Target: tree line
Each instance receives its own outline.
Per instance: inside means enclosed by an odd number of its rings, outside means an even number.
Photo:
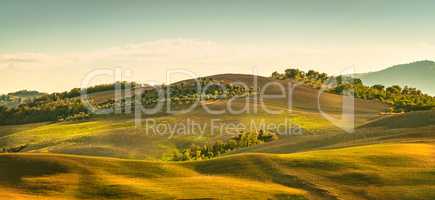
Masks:
[[[113,98],[101,103],[97,103],[91,99],[91,104],[97,108],[102,109],[113,109],[117,103],[118,103],[123,111],[127,106],[134,109],[136,98],[140,98],[142,105],[148,106],[152,106],[162,100],[158,90],[162,90],[163,98],[173,104],[179,104],[183,105],[193,103],[198,100],[221,99],[230,97],[247,95],[252,93],[252,88],[246,88],[240,85],[226,84],[214,80],[210,78],[199,78],[197,82],[189,83],[181,82],[176,84],[166,85],[162,85],[145,91],[139,96],[130,97],[130,102],[125,97],[116,103]],[[58,93],[45,94],[30,101],[23,102],[16,107],[8,107],[0,105],[0,124],[19,124],[37,122],[50,121],[81,120],[91,117],[91,113],[78,98],[81,94],[81,88],[75,88],[69,91]],[[116,82],[118,83],[97,85],[86,89],[87,94],[106,91],[112,91],[117,87],[123,90],[128,89],[134,90],[143,86],[133,82]],[[3,100],[8,97],[2,97]]]
[[[93,86],[86,88],[86,93],[89,94],[100,92],[108,91],[112,91],[116,89],[117,88],[119,88],[123,90],[127,88],[133,88],[140,87],[140,84],[133,82],[121,81],[123,82],[117,82],[109,84],[101,84]],[[63,99],[79,97],[81,95],[82,89],[80,88],[74,88],[69,91],[61,92],[56,92],[46,95],[42,96],[36,100],[43,101],[54,101]]]
[[[22,104],[15,108],[8,108],[4,106],[0,106],[0,124],[19,124],[36,122],[53,121],[63,120],[67,118],[75,115],[81,113],[86,113],[88,112],[85,106],[77,99],[65,99],[63,100],[51,101],[38,104],[32,103]]]
[[[193,144],[188,148],[183,149],[181,152],[176,152],[173,156],[172,160],[175,161],[200,160],[209,159],[219,156],[227,152],[242,148],[251,146],[263,143],[272,141],[278,139],[277,135],[273,133],[265,133],[262,129],[257,132],[247,132],[239,135],[230,139],[225,142],[219,140],[212,144],[204,144],[203,146],[199,146],[195,144]]]
[[[162,101],[168,102],[172,105],[189,105],[200,100],[212,100],[225,99],[233,97],[240,97],[254,94],[254,89],[245,87],[237,84],[225,83],[214,80],[208,77],[198,78],[198,81],[188,82],[182,82],[169,85],[160,85],[152,88],[146,87],[139,97],[135,96],[129,101],[124,101],[119,102],[123,108],[130,101],[130,108],[134,108],[135,98],[140,98],[141,104],[146,107],[148,106],[152,106]],[[113,99],[97,106],[100,108],[108,108],[113,107],[116,103]]]
[[[326,91],[332,93],[342,95],[347,91],[351,91],[354,97],[369,100],[378,100],[391,106],[389,112],[406,112],[418,110],[429,110],[435,108],[435,98],[422,92],[418,89],[406,86],[403,88],[397,85],[386,87],[379,84],[371,86],[364,85],[361,79],[353,78],[350,76],[343,75],[337,76],[330,76],[325,73],[321,73],[313,70],[306,72],[298,69],[290,68],[284,71],[284,73],[274,72],[272,73],[271,77],[278,80],[293,80],[304,83],[307,86],[318,89],[327,85],[333,86]]]

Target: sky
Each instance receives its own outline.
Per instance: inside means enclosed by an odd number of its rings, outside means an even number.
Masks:
[[[113,74],[98,75],[101,70],[118,71],[125,75],[122,79],[144,83],[159,83],[175,81],[181,79],[223,73],[251,73],[268,76],[274,71],[281,71],[289,67],[295,67],[305,70],[313,69],[331,74],[376,71],[393,65],[421,60],[435,60],[435,1],[377,1],[373,0],[363,1],[342,0],[320,1],[265,0],[225,1],[185,1],[81,0],[72,1],[60,0],[2,0],[0,7],[0,94],[23,89],[31,89],[46,92],[62,91],[83,85],[86,79],[92,84],[115,81]]]

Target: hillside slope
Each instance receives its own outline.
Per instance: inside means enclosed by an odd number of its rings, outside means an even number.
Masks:
[[[288,118],[304,130],[303,135],[287,136],[275,141],[237,150],[211,160],[179,162],[156,161],[156,159],[167,159],[174,152],[193,143],[200,144],[224,138],[220,135],[206,135],[155,136],[147,134],[148,127],[135,127],[135,121],[128,115],[114,115],[98,117],[85,121],[29,124],[14,126],[0,126],[0,147],[13,147],[26,144],[25,153],[0,153],[0,199],[274,199],[301,200],[305,199],[320,200],[363,200],[367,199],[430,200],[435,198],[435,125],[433,120],[435,111],[413,112],[397,115],[379,115],[387,106],[375,101],[356,100],[356,123],[358,127],[354,133],[345,133],[323,118],[318,109],[318,90],[301,86],[293,90],[292,107],[288,107],[288,97],[278,98],[266,98],[258,103],[249,98],[250,106],[263,103],[270,109],[285,111],[274,116],[261,109],[254,113],[212,115],[199,107],[188,113],[161,114],[148,116],[142,120],[153,119],[160,123],[178,124],[184,122],[187,118],[195,120],[200,124],[207,124],[211,118],[219,118],[224,124],[237,123],[247,124],[253,121],[264,121],[268,123],[276,123]],[[340,117],[342,96],[325,93],[319,99],[321,109],[332,116]],[[254,75],[226,74],[213,77],[218,80],[227,82],[242,81],[250,85],[254,83]],[[227,100],[203,102],[213,110],[227,108]],[[244,108],[245,99],[237,99],[231,102],[232,109]],[[259,77],[258,85],[262,86],[272,81],[266,77]],[[288,81],[273,81],[288,89],[293,84]],[[281,91],[272,86],[266,93],[275,95]],[[104,92],[104,96],[94,96],[101,99],[110,98],[110,94]],[[148,161],[133,159],[150,159]],[[130,158],[130,160],[116,158]]]
[[[292,123],[303,129],[306,134],[322,134],[339,131],[339,129],[322,117],[318,109],[318,99],[319,91],[315,89],[299,86],[292,92],[293,96],[289,100],[288,95],[281,98],[265,98],[256,102],[251,99],[248,107],[258,106],[258,112],[245,112],[238,114],[225,113],[218,115],[214,115],[207,112],[200,106],[188,113],[162,114],[144,117],[142,121],[143,126],[138,129],[131,115],[119,116],[107,116],[99,117],[85,121],[29,124],[25,125],[0,126],[0,147],[5,148],[11,148],[23,145],[27,145],[23,152],[45,152],[125,158],[148,159],[169,159],[177,149],[184,148],[192,143],[201,144],[223,138],[220,133],[212,132],[210,124],[212,119],[219,120],[219,124],[241,124],[249,126],[252,122],[270,124]],[[154,119],[158,123],[173,125],[186,124],[187,118],[201,125],[207,134],[201,135],[194,131],[190,131],[183,135],[169,138],[169,135],[159,136],[150,136],[154,133],[152,129],[146,127],[146,120]],[[275,81],[265,77],[256,77],[251,75],[229,74],[212,76],[215,80],[228,82],[241,81],[249,85],[253,84],[255,78],[257,78],[259,87],[271,82],[277,83],[266,89],[267,94],[280,94],[277,84],[287,89],[292,86],[290,81]],[[356,100],[356,124],[361,124],[379,117],[379,113],[385,110],[386,106],[375,101]],[[320,97],[320,108],[326,113],[339,119],[341,113],[342,96],[324,93]],[[217,101],[205,102],[208,108],[214,110],[228,109],[226,99]],[[231,102],[231,108],[238,110],[243,109],[247,103],[245,99],[237,99]],[[269,114],[261,107],[261,103],[271,110],[281,111],[281,114]],[[101,94],[95,94],[95,98],[110,98],[110,94],[106,92]],[[292,107],[287,106],[290,100]]]
[[[398,115],[387,115],[368,122],[358,127],[354,133],[334,132],[328,134],[314,135],[307,135],[286,137],[279,140],[250,147],[231,152],[232,154],[252,152],[269,153],[287,153],[298,152],[322,149],[332,149],[353,146],[394,142],[435,142],[435,110],[430,111],[425,111],[411,112]]]
[[[361,74],[355,74],[356,77],[362,79],[364,83],[369,85],[380,84],[387,86],[396,85],[404,86],[407,85],[422,90],[422,91],[431,95],[435,95],[435,79],[432,77],[435,77],[435,62],[431,61],[420,61],[407,64],[396,65],[380,71]]]
[[[197,161],[178,163],[154,162],[45,154],[0,154],[0,198],[27,199],[41,199],[41,194],[47,199],[176,199],[323,199],[395,199],[399,200],[412,199],[429,200],[435,198],[435,159],[435,147],[433,143],[421,143],[393,144],[374,145],[291,154],[242,154],[205,161]]]

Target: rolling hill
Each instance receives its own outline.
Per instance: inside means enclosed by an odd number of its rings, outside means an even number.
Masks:
[[[134,119],[132,115],[109,116],[102,116],[83,121],[72,122],[40,123],[17,125],[0,126],[0,145],[4,148],[12,148],[22,145],[27,145],[23,152],[45,152],[95,156],[102,156],[122,158],[145,159],[169,159],[174,152],[193,143],[202,144],[220,139],[224,139],[218,134],[213,134],[210,125],[210,120],[219,118],[221,124],[242,124],[246,126],[253,122],[271,124],[288,123],[286,119],[291,120],[291,123],[300,127],[308,134],[322,134],[339,131],[339,129],[322,117],[318,110],[317,105],[318,90],[301,86],[293,90],[292,108],[288,109],[288,96],[280,98],[265,98],[261,100],[268,109],[283,111],[277,115],[270,115],[261,108],[256,112],[236,114],[225,113],[217,116],[208,113],[200,105],[189,113],[159,114],[145,117],[141,123],[145,124],[148,119],[156,120],[156,123],[165,123],[170,125],[185,124],[188,118],[203,126],[208,134],[198,136],[191,132],[186,137],[186,134],[168,139],[168,135],[160,136],[153,136],[153,130],[146,127],[136,128]],[[356,111],[356,123],[361,124],[379,117],[379,113],[386,109],[385,105],[375,101],[358,100],[355,101]],[[212,76],[215,80],[228,82],[241,81],[249,85],[254,84],[254,79],[258,79],[258,85],[262,86],[270,82],[274,82],[287,88],[292,86],[290,81],[275,81],[265,77],[257,77],[250,75],[230,74]],[[341,113],[342,96],[323,92],[320,96],[320,107],[326,113],[338,118]],[[213,110],[228,109],[225,101],[207,102],[207,106]],[[245,99],[236,99],[231,104],[231,108],[238,110],[243,109],[246,104]],[[104,99],[113,98],[108,92],[94,94],[92,98]],[[279,94],[281,90],[271,86],[265,91],[270,94]]]
[[[19,199],[180,199],[345,199],[433,199],[435,195],[435,162],[434,158],[435,148],[434,144],[410,143],[394,143],[362,146],[330,150],[323,150],[292,154],[239,154],[206,161],[193,161],[178,163],[129,160],[61,155],[57,154],[0,154],[0,198]]]
[[[414,87],[423,91],[433,96],[435,95],[435,79],[432,77],[435,77],[435,62],[426,60],[425,61],[421,61],[405,64],[396,65],[380,71],[367,73],[357,74],[353,75],[356,77],[362,79],[364,83],[369,85],[380,84],[387,86],[397,85]]]
[[[430,200],[435,198],[435,137],[434,110],[388,115],[380,114],[388,107],[377,101],[355,100],[356,128],[354,133],[344,132],[322,117],[318,110],[317,99],[320,91],[301,85],[293,90],[292,107],[288,107],[288,95],[281,98],[265,98],[260,101],[270,109],[285,111],[277,115],[270,115],[262,109],[255,113],[225,114],[215,116],[198,107],[188,113],[159,114],[147,116],[142,120],[153,119],[160,123],[176,124],[185,122],[186,117],[195,120],[200,124],[207,124],[209,120],[218,117],[226,124],[233,123],[247,124],[252,121],[264,121],[268,123],[278,123],[288,118],[304,130],[302,135],[283,136],[278,140],[232,151],[213,159],[181,162],[167,161],[174,152],[193,143],[202,144],[225,138],[225,136],[209,134],[202,135],[158,136],[147,134],[149,127],[137,128],[131,115],[113,115],[96,117],[83,121],[27,124],[0,126],[0,146],[10,148],[26,144],[22,153],[0,153],[0,199],[288,199],[300,200],[307,199],[317,200],[330,199],[335,200],[348,199],[363,200],[367,199]],[[237,74],[213,75],[213,79],[230,83],[238,81],[253,85],[257,79],[260,86],[273,82],[288,89],[293,86],[291,81]],[[341,112],[342,96],[323,92],[319,100],[321,109],[332,116],[339,117]],[[202,102],[211,109],[226,109],[226,100]],[[113,98],[109,91],[91,95],[101,101]],[[236,99],[231,103],[232,109],[244,108],[245,99]],[[276,85],[267,89],[266,94],[279,94],[279,89]]]
[[[433,118],[435,111],[420,111],[394,115],[387,115],[367,122],[358,127],[355,132],[351,134],[339,131],[326,134],[316,135],[306,135],[283,138],[279,140],[246,148],[229,153],[234,154],[251,152],[258,153],[276,153],[280,154],[309,151],[323,149],[331,149],[383,143],[397,143],[395,142],[409,143],[418,142],[431,143],[435,143],[435,124]]]

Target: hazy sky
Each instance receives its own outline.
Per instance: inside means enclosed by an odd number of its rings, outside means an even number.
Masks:
[[[91,0],[87,1],[39,0],[2,0],[0,6],[0,94],[21,89],[35,89],[47,92],[60,91],[80,86],[82,80],[95,69],[113,69],[118,67],[124,70],[130,70],[132,74],[128,79],[143,82],[150,81],[165,82],[167,70],[182,69],[191,71],[196,75],[206,75],[220,73],[252,73],[253,69],[259,74],[268,75],[276,70],[282,70],[290,66],[296,66],[305,70],[314,69],[332,74],[336,74],[353,68],[357,72],[373,71],[396,64],[425,59],[435,60],[435,1],[351,1],[347,0],[333,1],[256,1],[252,0],[239,1],[129,1]],[[99,77],[95,82],[108,82],[112,77]]]

